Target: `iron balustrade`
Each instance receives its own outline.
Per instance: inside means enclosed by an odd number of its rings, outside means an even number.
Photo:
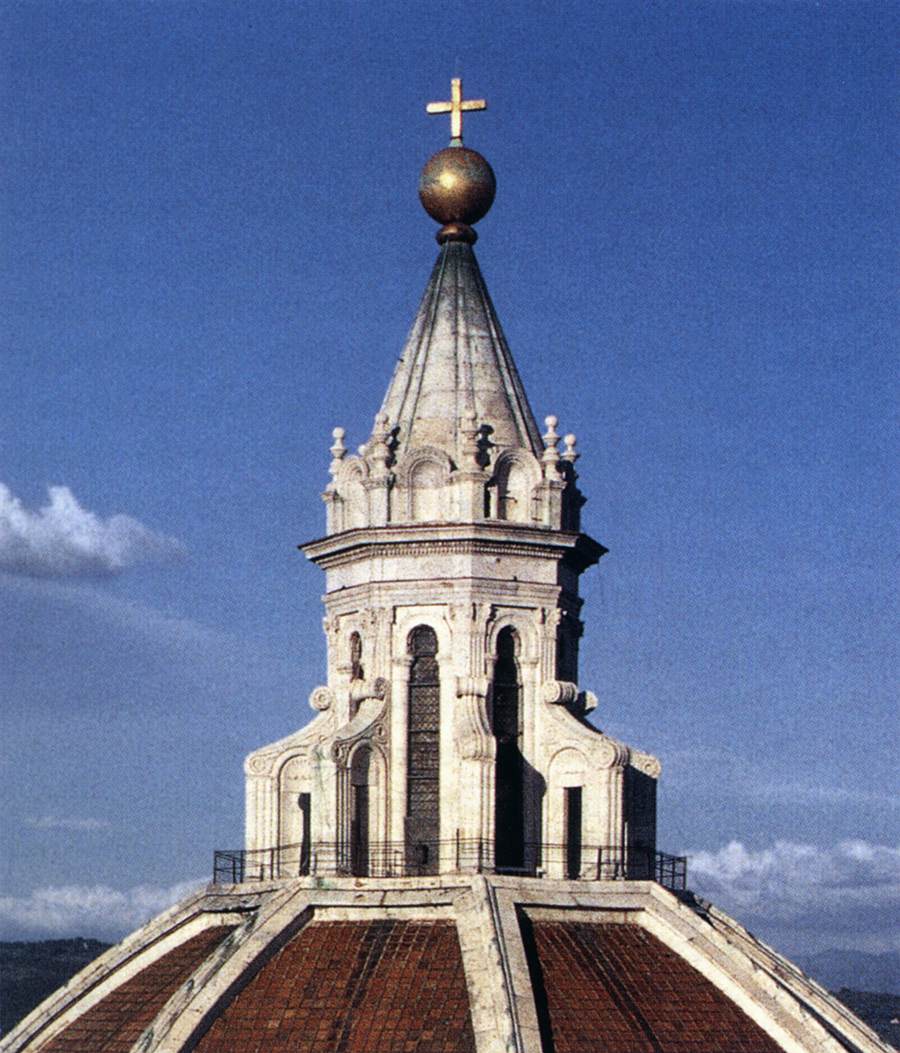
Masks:
[[[214,853],[213,881],[217,884],[237,884],[284,879],[309,875],[326,875],[372,877],[413,877],[447,873],[492,873],[531,877],[566,878],[572,880],[652,880],[673,891],[686,890],[687,858],[641,847],[581,845],[580,852],[573,853],[570,845],[547,843],[524,843],[519,861],[497,865],[495,861],[495,844],[490,841],[458,838],[453,840],[415,843],[399,842],[371,842],[363,853],[351,844],[337,843],[290,844],[255,850],[219,850]]]

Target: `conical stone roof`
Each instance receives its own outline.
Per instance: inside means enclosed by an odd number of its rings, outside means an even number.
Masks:
[[[522,447],[540,458],[543,448],[540,434],[471,245],[463,240],[446,240],[441,248],[410,333],[380,409],[396,432],[397,452],[415,446],[434,446],[444,450],[452,457],[456,455],[460,420],[471,416],[490,428],[490,443],[501,448]]]

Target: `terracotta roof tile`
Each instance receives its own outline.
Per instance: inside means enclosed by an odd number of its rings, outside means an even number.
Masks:
[[[636,925],[523,921],[523,932],[545,1053],[581,1053],[600,1048],[606,1053],[779,1053],[781,1047],[702,975],[650,933]]]
[[[126,1053],[176,990],[199,966],[234,927],[221,925],[206,929],[174,948],[127,980],[75,1020],[40,1050],[44,1053]]]
[[[406,922],[385,920],[369,922],[312,922],[275,955],[221,1013],[196,1047],[198,1053],[274,1053],[282,1049],[297,1053],[475,1053],[466,985],[455,927],[450,921]]]

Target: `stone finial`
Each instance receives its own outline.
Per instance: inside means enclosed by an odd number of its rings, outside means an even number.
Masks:
[[[459,421],[459,433],[460,437],[459,450],[461,464],[470,467],[478,462],[479,450],[478,440],[479,432],[476,414],[472,409],[462,414]]]
[[[577,438],[574,433],[569,433],[564,436],[565,450],[561,457],[571,464],[574,464],[581,455],[576,449]]]
[[[552,464],[558,462],[560,456],[557,448],[559,441],[559,436],[556,430],[558,423],[558,418],[554,415],[548,415],[545,419],[545,424],[548,430],[543,436],[545,448],[542,459],[545,463]]]
[[[332,477],[336,474],[347,451],[343,441],[346,434],[344,427],[335,427],[332,432],[334,442],[330,449],[332,459],[329,470]]]
[[[385,470],[390,456],[390,449],[388,445],[390,434],[387,414],[380,412],[375,415],[372,433],[369,441],[365,448],[365,454],[378,469]]]

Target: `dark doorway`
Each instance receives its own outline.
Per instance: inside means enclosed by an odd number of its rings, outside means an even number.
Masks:
[[[371,750],[363,746],[354,754],[351,766],[351,804],[350,861],[352,874],[365,877],[369,872],[369,831],[370,821],[369,776],[371,765]]]
[[[565,861],[565,876],[569,879],[579,879],[581,872],[582,838],[582,787],[565,787],[564,792]]]
[[[351,843],[351,872],[357,876],[367,876],[369,868],[369,787],[365,785],[353,786],[352,838]]]
[[[498,869],[519,869],[524,865],[523,760],[521,749],[520,689],[518,667],[515,656],[516,638],[513,628],[505,628],[499,633],[492,691],[492,728],[496,741],[495,804],[495,864]]]
[[[311,852],[311,793],[305,792],[298,795],[298,803],[301,816],[301,839],[298,872],[300,876],[310,874]]]
[[[439,789],[440,717],[440,682],[437,658],[437,636],[431,627],[421,626],[411,632],[408,647],[412,655],[408,699],[407,805],[405,851],[407,868],[410,873],[433,874],[438,872],[438,843],[440,835]]]

